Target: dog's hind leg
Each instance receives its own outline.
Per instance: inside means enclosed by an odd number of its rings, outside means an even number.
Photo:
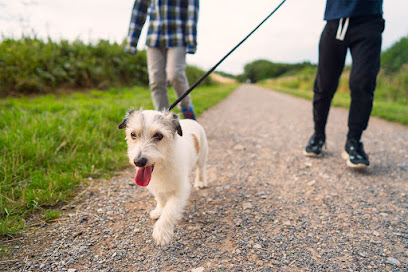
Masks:
[[[195,188],[200,189],[207,187],[206,174],[206,168],[208,151],[208,147],[206,141],[205,141],[203,145],[203,150],[200,152],[202,152],[199,156],[196,165],[196,176],[194,186]]]
[[[206,176],[206,164],[204,163],[200,163],[198,162],[196,166],[196,176],[194,186],[195,188],[200,189],[207,187]]]
[[[188,191],[186,195],[181,196],[183,197],[173,195],[168,198],[166,203],[162,210],[161,215],[154,227],[153,232],[153,237],[157,244],[163,246],[169,244],[172,238],[174,233],[174,229],[175,225],[182,217],[187,200],[188,196]]]

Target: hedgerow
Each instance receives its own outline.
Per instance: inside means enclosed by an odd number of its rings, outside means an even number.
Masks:
[[[118,86],[147,86],[148,80],[145,51],[141,51],[134,55],[124,52],[124,44],[112,43],[108,41],[101,40],[95,44],[86,44],[79,40],[71,42],[64,40],[55,42],[50,39],[44,41],[34,37],[24,37],[18,40],[12,39],[3,39],[0,44],[0,96],[6,96],[16,94],[32,94],[51,93],[63,89],[101,89]],[[204,72],[195,67],[188,67],[187,71],[190,82],[195,82]],[[209,85],[213,82],[208,79],[201,85]]]

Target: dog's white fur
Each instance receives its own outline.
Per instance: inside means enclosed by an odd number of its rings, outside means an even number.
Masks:
[[[126,128],[126,134],[129,162],[137,168],[135,162],[140,156],[148,160],[145,166],[154,165],[151,180],[147,187],[155,198],[158,206],[150,213],[151,219],[158,219],[153,230],[153,237],[158,245],[168,245],[172,238],[175,225],[182,217],[190,192],[189,176],[194,166],[196,166],[196,175],[194,187],[203,188],[207,186],[205,173],[208,151],[206,135],[202,126],[196,121],[187,119],[178,121],[178,116],[170,112],[161,112],[149,110],[137,111],[132,110],[127,115],[118,128]],[[157,133],[163,135],[162,139],[158,140]]]

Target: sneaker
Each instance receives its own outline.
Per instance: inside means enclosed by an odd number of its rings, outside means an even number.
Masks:
[[[342,157],[347,160],[347,166],[358,169],[364,169],[370,165],[368,156],[364,151],[362,142],[359,141],[354,139],[348,139],[346,142],[345,149],[342,154]]]
[[[303,153],[305,156],[310,157],[318,157],[322,156],[322,148],[325,143],[325,135],[323,134],[316,134],[316,133],[312,135]]]
[[[184,109],[181,110],[184,119],[191,119],[196,120],[196,118],[194,112],[193,106],[189,106],[188,108]]]

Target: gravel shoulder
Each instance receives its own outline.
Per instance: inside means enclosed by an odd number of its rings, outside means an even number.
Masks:
[[[348,109],[331,108],[327,129],[327,147],[324,157],[317,159],[303,157],[302,150],[313,130],[311,102],[249,85],[242,85],[225,100],[202,115],[199,120],[206,130],[210,149],[207,175],[209,188],[202,190],[193,190],[183,220],[177,225],[172,243],[165,247],[155,246],[152,236],[153,222],[148,215],[156,204],[146,189],[134,185],[134,169],[128,167],[109,180],[95,180],[69,205],[58,221],[38,227],[11,240],[0,238],[0,248],[11,250],[12,254],[0,254],[0,271],[263,271],[408,271],[408,127],[373,118],[362,138],[372,164],[367,171],[355,171],[347,168],[341,156],[347,131]]]

